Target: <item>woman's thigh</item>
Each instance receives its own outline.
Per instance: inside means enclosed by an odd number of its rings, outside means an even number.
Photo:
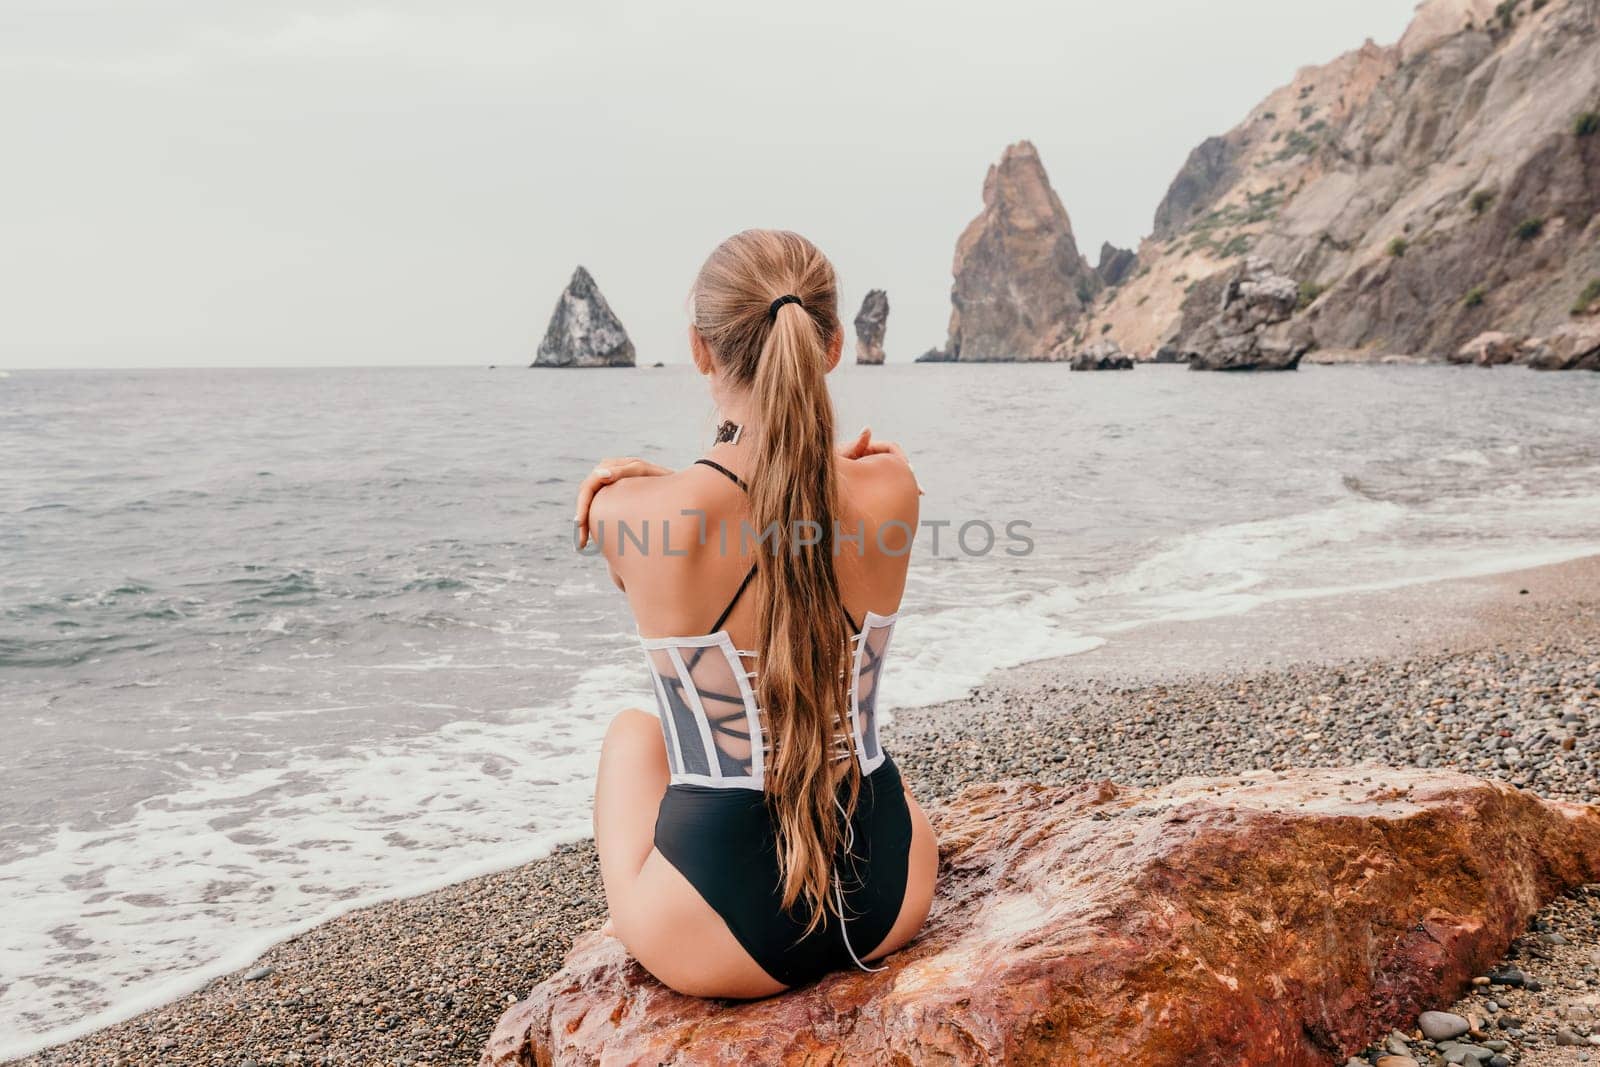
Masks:
[[[658,718],[633,708],[614,718],[603,744],[596,790],[594,821],[596,843],[612,928],[633,956],[664,984],[690,995],[751,998],[770,995],[783,989],[744,950],[721,919],[680,872],[653,848],[655,820],[670,777]]]
[[[720,916],[681,873],[657,851],[651,852],[621,905],[611,911],[616,932],[635,959],[664,984],[684,994],[706,997],[759,998],[781,992],[785,987],[768,975],[739,943]]]
[[[652,848],[656,814],[670,779],[664,742],[657,717],[635,708],[620,712],[610,723],[602,746],[594,803],[594,833],[608,904],[621,887],[637,876]]]
[[[911,941],[923,926],[931,906],[935,887],[938,863],[937,842],[928,819],[908,790],[906,798],[912,824],[912,840],[908,857],[906,887],[900,910],[895,923],[882,942],[863,958],[869,961],[876,960],[897,950]]]

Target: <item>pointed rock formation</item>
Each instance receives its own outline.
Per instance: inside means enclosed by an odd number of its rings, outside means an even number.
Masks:
[[[1077,247],[1067,213],[1053,190],[1034,146],[1024,140],[1005,149],[999,163],[989,169],[983,188],[983,210],[962,232],[954,256],[951,318],[945,358],[964,362],[1045,360],[1072,335],[1072,328],[1103,283]]]
[[[1184,779],[1151,791],[1122,790],[1108,782],[1056,788],[1017,782],[971,786],[929,813],[940,842],[939,885],[927,926],[908,947],[887,957],[873,974],[848,969],[779,996],[742,1003],[674,994],[641,970],[617,939],[591,932],[578,937],[562,968],[505,1013],[482,1054],[481,1067],[539,1064],[1124,1064],[1142,1067],[1328,1067],[1399,1025],[1410,1030],[1420,1010],[1449,1000],[1502,954],[1541,906],[1575,886],[1600,879],[1600,809],[1545,801],[1512,787],[1446,771],[1363,766]]]
[[[883,347],[889,306],[886,291],[874,288],[866,294],[860,310],[854,320],[856,336],[857,364],[862,365],[880,365],[884,363],[885,355]]]
[[[579,265],[559,299],[532,367],[631,367],[635,365],[635,349],[625,330],[585,268]]]

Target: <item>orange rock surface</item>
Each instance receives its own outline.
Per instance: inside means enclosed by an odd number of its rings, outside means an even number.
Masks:
[[[592,933],[579,938],[564,967],[506,1013],[481,1057],[484,1067],[536,1064],[980,1064],[1257,1065],[1323,1067],[1453,995],[1497,957],[1543,903],[1571,886],[1600,879],[1600,809],[1548,802],[1506,785],[1439,771],[1358,767],[1183,780],[1153,792],[1122,791],[1107,783],[1062,789],[1015,782],[969,787],[932,814],[941,842],[941,879],[933,913],[923,935],[876,974],[842,973],[763,1002],[702,1001],[669,992],[629,959],[619,941]]]

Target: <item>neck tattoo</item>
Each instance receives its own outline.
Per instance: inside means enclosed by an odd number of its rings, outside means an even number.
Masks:
[[[730,420],[723,420],[717,428],[714,444],[738,444],[743,432],[743,426],[735,423]]]

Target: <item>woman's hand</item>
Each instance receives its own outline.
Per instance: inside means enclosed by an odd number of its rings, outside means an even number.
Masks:
[[[589,514],[593,498],[601,488],[624,478],[646,476],[660,476],[674,473],[671,469],[634,457],[606,458],[595,466],[581,484],[576,503],[574,523],[577,528],[578,549],[584,548],[589,542]]]
[[[889,441],[873,440],[870,427],[865,427],[857,438],[838,446],[837,453],[841,458],[849,460],[858,460],[871,455],[891,455],[900,459],[915,478],[914,468],[905,453],[898,444]],[[924,495],[919,484],[918,495]]]

